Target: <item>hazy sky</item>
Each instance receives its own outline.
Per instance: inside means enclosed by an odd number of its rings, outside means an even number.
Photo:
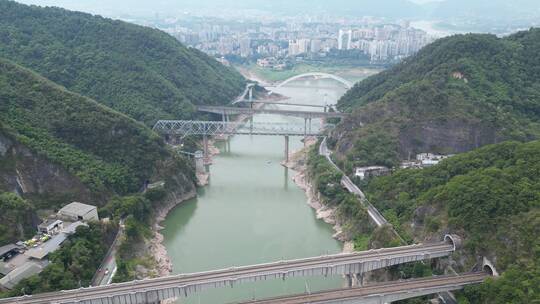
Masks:
[[[105,15],[105,16],[125,14],[152,16],[156,13],[176,15],[186,10],[203,9],[254,9],[294,14],[303,13],[326,13],[334,15],[367,15],[397,18],[425,18],[429,17],[438,18],[467,17],[480,18],[501,18],[508,19],[526,17],[540,17],[540,0],[231,0],[77,0],[17,0],[22,3],[49,6],[58,6],[74,10],[78,10]]]

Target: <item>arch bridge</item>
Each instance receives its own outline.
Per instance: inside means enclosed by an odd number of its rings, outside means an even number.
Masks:
[[[299,79],[310,77],[316,77],[336,80],[337,81],[341,83],[348,89],[352,88],[353,84],[349,81],[341,77],[332,74],[319,72],[309,72],[311,73],[306,73],[294,76],[280,83],[275,88],[279,88],[289,83]],[[270,94],[272,93],[271,91]]]

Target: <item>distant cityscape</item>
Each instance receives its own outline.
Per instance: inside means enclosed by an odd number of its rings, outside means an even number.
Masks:
[[[293,60],[302,58],[323,60],[328,57],[337,58],[343,57],[360,58],[369,64],[383,64],[395,62],[414,54],[437,38],[422,30],[411,27],[408,21],[391,22],[370,17],[363,17],[356,20],[309,20],[292,18],[282,21],[267,20],[262,22],[240,20],[236,21],[216,18],[194,18],[184,19],[169,19],[158,24],[150,24],[169,33],[188,46],[196,48],[208,54],[226,61],[233,60],[256,62],[260,66],[281,69]]]

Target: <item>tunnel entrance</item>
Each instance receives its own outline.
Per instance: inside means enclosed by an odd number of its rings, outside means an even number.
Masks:
[[[461,238],[457,235],[453,234],[448,234],[444,236],[444,241],[449,244],[453,246],[454,251],[461,248],[462,242]]]
[[[489,265],[485,264],[487,265],[484,265],[482,270],[487,274],[490,274],[488,275],[493,276],[495,273],[494,269]]]

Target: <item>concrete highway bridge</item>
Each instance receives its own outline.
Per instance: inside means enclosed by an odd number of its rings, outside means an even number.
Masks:
[[[228,117],[231,115],[238,115],[242,114],[246,115],[265,114],[272,114],[298,117],[310,120],[314,118],[343,118],[349,115],[345,113],[333,112],[309,111],[298,111],[270,109],[239,108],[237,107],[209,106],[198,106],[197,109],[200,112],[204,112],[218,114],[222,115],[224,121],[229,121]]]
[[[338,304],[382,304],[438,293],[462,289],[464,286],[481,283],[487,278],[491,276],[485,272],[478,272],[454,276],[438,276],[434,277],[381,283],[359,287],[326,291],[265,299],[242,302],[239,304],[296,304],[309,303],[313,304],[317,303]]]
[[[233,104],[244,103],[261,104],[274,105],[297,106],[302,107],[307,107],[320,108],[324,109],[324,112],[332,108],[335,108],[336,104],[329,104],[323,105],[313,104],[293,103],[281,101],[277,101],[267,100],[268,101],[261,100],[255,101],[241,100],[243,101],[238,101],[233,103]]]
[[[314,276],[340,276],[344,275],[352,282],[353,277],[362,277],[364,273],[374,270],[405,263],[449,256],[456,250],[460,243],[456,236],[446,236],[444,242],[389,248],[344,254],[327,255],[323,256],[232,268],[189,274],[185,274],[137,281],[42,294],[0,300],[0,304],[10,303],[27,304],[76,304],[135,304],[158,303],[163,300],[182,297],[211,288],[232,287],[241,283],[272,279],[285,279],[291,277]]]

